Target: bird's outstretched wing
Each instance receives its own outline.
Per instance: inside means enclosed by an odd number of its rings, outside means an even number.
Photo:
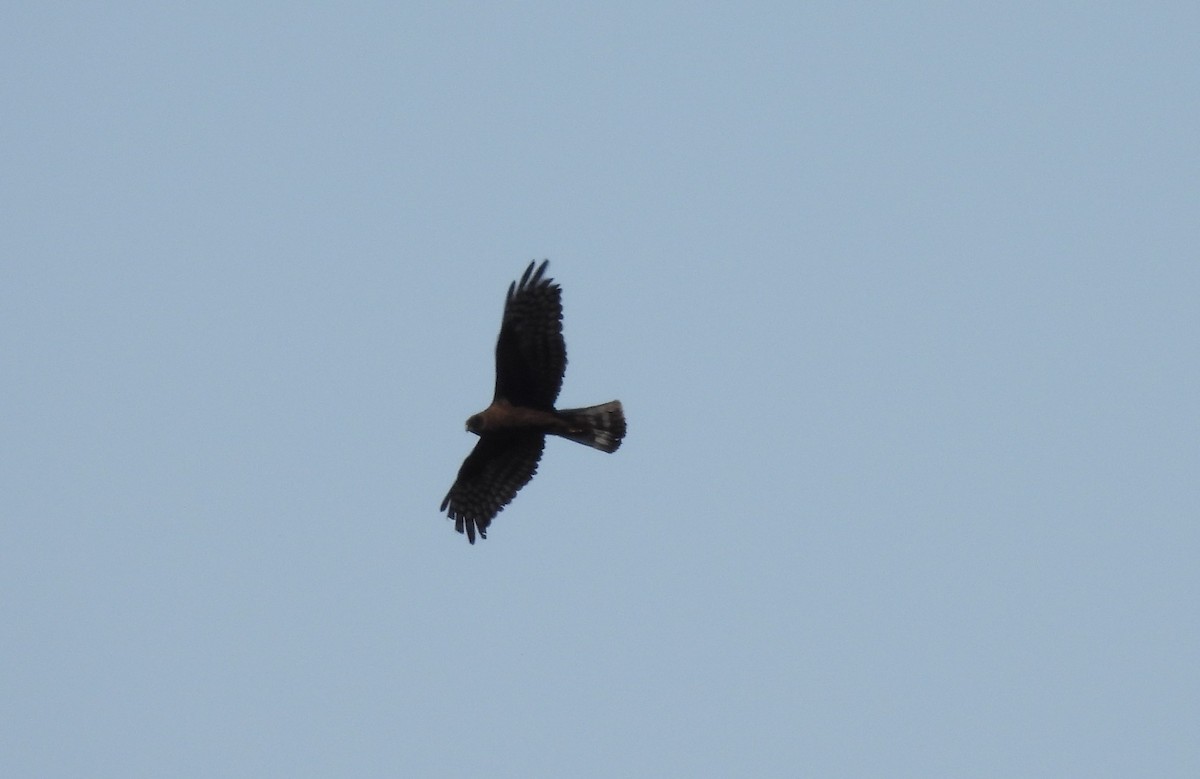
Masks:
[[[511,284],[508,291],[502,324],[496,348],[496,374],[495,399],[504,399],[517,406],[548,410],[552,409],[560,390],[567,361],[562,329],[561,289],[552,279],[544,277],[549,261],[545,261],[535,270],[535,263],[531,262],[519,281]]]
[[[440,507],[455,521],[455,530],[467,534],[470,543],[474,544],[476,532],[484,539],[491,520],[513,499],[516,494],[534,475],[544,447],[545,437],[539,430],[482,434],[474,449],[464,461],[456,479]]]

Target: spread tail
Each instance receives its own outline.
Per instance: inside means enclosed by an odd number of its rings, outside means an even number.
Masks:
[[[611,453],[618,449],[626,432],[626,424],[620,400],[586,408],[559,410],[557,415],[568,425],[567,429],[554,432],[563,437]]]

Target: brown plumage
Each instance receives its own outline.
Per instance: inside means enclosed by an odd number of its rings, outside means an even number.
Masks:
[[[479,442],[461,465],[457,478],[440,506],[455,523],[455,528],[473,544],[477,533],[483,539],[492,520],[534,475],[548,434],[560,436],[610,453],[618,449],[627,429],[619,400],[587,408],[558,410],[553,407],[561,388],[567,360],[562,330],[561,288],[544,275],[549,261],[537,266],[531,262],[519,281],[510,284],[496,350],[496,383],[492,405],[467,420],[467,429],[479,435]]]

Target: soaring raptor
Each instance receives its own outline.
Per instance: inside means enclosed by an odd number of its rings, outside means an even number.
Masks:
[[[567,361],[562,329],[561,288],[545,275],[548,260],[535,269],[532,261],[519,280],[509,286],[496,352],[496,382],[492,405],[467,420],[465,429],[478,435],[479,441],[464,462],[441,507],[455,523],[455,529],[474,544],[476,534],[485,539],[488,525],[534,475],[549,433],[608,452],[616,452],[627,430],[620,401],[585,408],[557,410],[553,407],[560,390]]]

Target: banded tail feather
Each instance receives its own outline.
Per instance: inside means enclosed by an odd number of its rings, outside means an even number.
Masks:
[[[557,435],[610,453],[618,449],[626,433],[626,424],[622,406],[619,400],[585,408],[559,410],[557,414],[561,420],[567,423],[568,429],[552,431]]]

